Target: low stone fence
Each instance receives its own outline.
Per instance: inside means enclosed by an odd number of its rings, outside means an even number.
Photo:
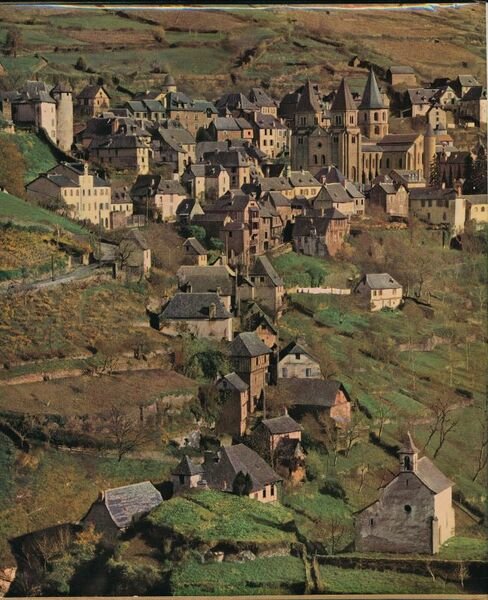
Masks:
[[[288,290],[288,293],[316,294],[341,295],[351,295],[351,289],[347,288],[336,288],[328,287],[324,288],[320,287],[306,288],[300,288],[299,287]]]

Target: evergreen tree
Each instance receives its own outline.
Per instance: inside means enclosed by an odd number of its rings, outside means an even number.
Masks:
[[[240,496],[247,496],[251,493],[252,489],[252,481],[250,475],[247,473],[244,474],[242,471],[239,471],[236,476],[233,483],[233,494]]]
[[[436,154],[436,157],[432,161],[430,167],[429,181],[429,185],[433,187],[440,187],[441,185],[440,166],[439,162],[439,158]]]
[[[477,194],[487,194],[487,162],[486,151],[484,147],[481,145],[478,151],[476,160],[473,167],[473,189],[472,193]]]
[[[474,181],[473,183],[474,166],[474,162],[470,152],[465,160],[465,164],[464,175],[465,180],[463,186],[463,194],[470,194],[474,193],[473,190]]]

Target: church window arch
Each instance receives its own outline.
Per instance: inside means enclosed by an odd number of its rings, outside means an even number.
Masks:
[[[378,112],[374,112],[374,121],[378,121],[379,119],[379,114]]]
[[[375,126],[374,131],[376,135],[379,135],[380,134],[380,130],[379,126]]]
[[[314,154],[313,157],[314,164],[317,165],[318,163],[318,158],[316,154]]]
[[[322,154],[321,157],[321,164],[324,165],[326,164],[326,158],[324,154]]]

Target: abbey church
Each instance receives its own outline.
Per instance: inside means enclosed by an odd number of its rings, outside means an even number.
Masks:
[[[331,102],[325,100],[318,87],[309,81],[292,93],[286,95],[280,104],[279,113],[292,130],[291,143],[291,156],[292,170],[305,169],[316,175],[325,165],[334,164],[350,180],[359,184],[369,184],[377,175],[386,174],[392,169],[416,171],[425,177],[429,170],[431,160],[435,150],[435,144],[428,143],[428,151],[424,157],[424,135],[418,133],[390,134],[388,118],[389,110],[387,97],[380,92],[374,72],[370,71],[364,91],[360,100],[355,100],[345,79],[341,83]]]

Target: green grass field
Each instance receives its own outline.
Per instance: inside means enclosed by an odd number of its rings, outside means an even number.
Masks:
[[[84,235],[88,235],[88,231],[80,225],[66,218],[44,209],[4,192],[0,192],[0,219],[6,221],[11,220],[15,223],[25,224],[23,225],[33,224],[46,225],[52,228],[57,226],[71,233]]]
[[[279,504],[262,504],[246,497],[240,497],[227,493],[212,491],[201,491],[175,497],[156,508],[147,518],[151,525],[169,527],[177,533],[193,539],[208,542],[252,542],[266,545],[281,542],[292,542],[296,539],[293,531],[289,531],[286,526],[291,524],[293,515]]]
[[[26,184],[36,178],[39,174],[47,171],[56,165],[58,162],[51,150],[35,133],[26,131],[17,130],[14,135],[8,134],[1,134],[7,139],[15,142],[24,158],[26,167],[25,178]]]
[[[303,593],[305,576],[303,561],[299,558],[288,556],[281,557],[259,558],[252,561],[239,563],[226,562],[213,564],[202,564],[193,559],[189,560],[174,570],[171,576],[171,592],[175,595],[259,595],[264,594]]]

